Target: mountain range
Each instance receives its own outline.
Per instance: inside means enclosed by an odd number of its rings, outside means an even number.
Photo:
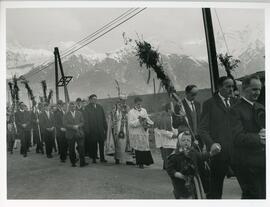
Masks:
[[[96,93],[100,98],[117,97],[117,92],[115,80],[119,82],[120,87],[123,92],[129,95],[153,93],[153,78],[155,79],[156,91],[159,91],[159,83],[154,73],[151,74],[150,83],[147,85],[148,72],[146,68],[139,65],[138,59],[132,46],[129,45],[114,51],[102,54],[91,51],[79,51],[62,60],[65,75],[74,76],[68,87],[71,100],[80,97],[84,98],[92,93]],[[18,76],[23,75],[30,81],[30,84],[36,96],[42,95],[41,85],[40,82],[46,80],[49,89],[55,89],[54,70],[54,63],[47,68],[32,76],[33,72],[39,69],[38,64],[43,61],[54,57],[51,51],[40,49],[29,49],[16,45],[8,44],[7,53],[7,80],[14,74]],[[207,59],[196,58],[185,54],[161,54],[161,58],[165,69],[172,80],[177,90],[183,90],[187,84],[196,84],[200,88],[209,88],[210,84],[209,75],[209,71]],[[265,52],[264,41],[260,38],[248,39],[244,34],[236,33],[231,35],[235,38],[234,41],[242,45],[233,50],[234,57],[240,59],[241,62],[233,75],[238,77],[258,71],[264,70],[265,66],[264,59]],[[224,74],[224,69],[220,66],[220,74]],[[63,98],[63,90],[60,89],[61,98]],[[222,48],[218,41],[217,47]],[[26,90],[21,90],[22,95]]]

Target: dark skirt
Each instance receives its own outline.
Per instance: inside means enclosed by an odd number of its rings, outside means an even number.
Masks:
[[[143,164],[146,165],[150,165],[154,163],[153,160],[152,156],[150,151],[141,151],[135,150],[136,162],[137,165]]]

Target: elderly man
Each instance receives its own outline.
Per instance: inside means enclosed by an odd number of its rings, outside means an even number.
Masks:
[[[208,151],[217,149],[221,151],[218,155],[211,158],[210,166],[211,170],[210,183],[210,189],[207,198],[214,199],[221,199],[223,190],[223,184],[226,173],[227,174],[228,170],[231,165],[232,149],[232,129],[230,124],[231,118],[230,109],[233,104],[232,95],[233,95],[234,83],[232,79],[224,76],[219,78],[218,83],[218,92],[212,97],[204,102],[203,107],[200,123],[199,130],[199,134],[207,147]]]
[[[235,173],[236,175],[242,190],[242,199],[266,199],[266,165],[265,142],[265,110],[264,106],[256,102],[260,94],[261,88],[261,81],[256,77],[250,77],[243,81],[242,86],[243,96],[238,104],[232,109],[233,119],[232,123],[234,139],[234,157],[233,162],[235,166]]]

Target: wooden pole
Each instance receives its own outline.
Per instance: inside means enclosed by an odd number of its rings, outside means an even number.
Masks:
[[[57,47],[56,48],[57,58],[58,58],[60,69],[61,75],[63,79],[64,90],[65,98],[65,102],[68,103],[70,102],[68,101],[70,101],[68,92],[66,83],[63,69],[61,60],[59,51]]]
[[[211,86],[212,94],[216,92],[218,89],[218,84],[217,82],[219,78],[219,73],[218,69],[217,56],[216,51],[214,34],[213,29],[211,14],[211,12],[210,8],[202,8],[203,17],[205,32],[207,47],[208,57],[209,67]]]
[[[54,49],[55,65],[55,84],[56,98],[56,102],[57,104],[59,99],[59,95],[58,80],[59,80],[58,75],[58,67],[57,56],[57,52],[58,48],[56,46]]]

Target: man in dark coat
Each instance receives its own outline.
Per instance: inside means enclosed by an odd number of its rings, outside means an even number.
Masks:
[[[15,114],[15,120],[19,137],[21,141],[21,151],[20,149],[21,154],[25,157],[27,156],[27,151],[30,144],[31,136],[31,115],[29,111],[27,111],[27,107],[26,106],[22,101],[19,105],[19,109]]]
[[[92,157],[93,161],[93,163],[96,163],[97,148],[97,144],[99,145],[100,161],[103,162],[108,162],[105,160],[104,153],[104,142],[106,138],[107,128],[107,123],[104,111],[101,105],[97,104],[97,96],[94,94],[89,96],[89,103],[86,107],[87,123],[87,127],[90,144],[89,149],[90,147],[90,157]]]
[[[39,118],[41,111],[37,108],[39,107],[34,107],[34,108],[31,114],[31,118],[33,131],[33,139],[36,144],[36,153],[40,153],[44,154],[43,145],[43,139],[41,133],[40,122],[40,118]]]
[[[55,112],[54,113],[55,124],[56,130],[56,138],[58,141],[58,146],[60,157],[61,162],[65,162],[66,161],[68,145],[65,135],[65,132],[66,130],[63,124],[63,117],[65,113],[64,109],[63,108],[63,101],[61,100],[59,100],[57,104],[57,108]]]
[[[266,199],[266,164],[265,141],[265,110],[264,106],[256,102],[256,101],[260,94],[261,87],[261,83],[259,79],[255,77],[250,77],[243,81],[242,85],[243,91],[243,96],[238,104],[232,109],[233,119],[232,123],[234,139],[234,145],[235,149],[233,154],[234,156],[233,162],[235,166],[235,172],[242,190],[242,199]]]
[[[195,100],[196,97],[198,93],[198,89],[196,85],[188,85],[185,89],[185,91],[186,97],[182,100],[183,106],[185,110],[188,121],[191,128],[197,139],[198,137],[198,129],[201,111],[201,106],[199,102]]]
[[[221,153],[211,159],[210,168],[211,168],[210,185],[210,191],[206,198],[213,199],[222,199],[223,185],[224,179],[227,172],[231,163],[232,147],[232,131],[230,123],[231,118],[230,109],[233,104],[232,98],[234,86],[234,83],[232,79],[224,76],[219,78],[218,83],[219,90],[213,97],[207,100],[203,104],[203,108],[200,123],[199,129],[199,133],[208,150],[213,150],[217,149],[221,150]]]
[[[68,140],[69,151],[69,155],[71,163],[72,163],[72,167],[76,167],[75,143],[77,143],[80,160],[80,167],[85,167],[88,163],[85,162],[84,151],[84,135],[83,128],[84,122],[82,114],[77,110],[75,110],[76,108],[75,102],[70,102],[69,107],[69,111],[64,115],[63,120],[63,124],[66,129],[65,135],[67,140]]]
[[[40,115],[40,125],[42,134],[42,138],[43,136],[45,142],[45,146],[47,158],[52,158],[52,152],[53,144],[55,136],[55,132],[54,121],[53,113],[50,111],[50,107],[48,103],[44,103],[43,108],[44,106],[44,110]]]

